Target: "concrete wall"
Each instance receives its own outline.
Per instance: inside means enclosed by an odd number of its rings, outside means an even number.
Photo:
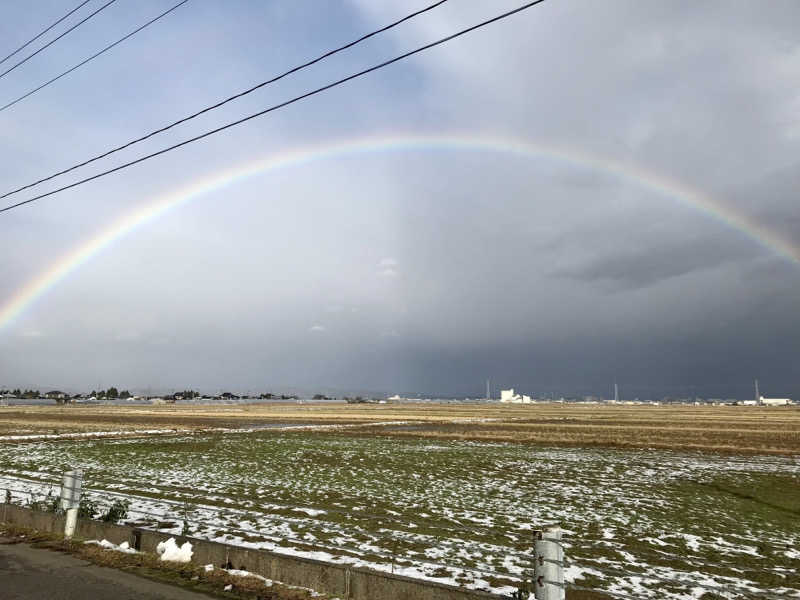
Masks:
[[[155,554],[157,544],[173,536],[179,545],[190,540],[194,552],[192,562],[200,565],[213,564],[218,567],[231,565],[235,568],[249,571],[286,584],[311,588],[318,592],[353,600],[461,600],[496,599],[500,596],[405,577],[364,568],[356,568],[261,550],[251,549],[199,539],[173,535],[132,527],[79,518],[75,536],[82,539],[105,539],[116,544],[127,541],[132,547]],[[7,504],[0,503],[0,520],[23,527],[56,533],[64,533],[64,517]]]

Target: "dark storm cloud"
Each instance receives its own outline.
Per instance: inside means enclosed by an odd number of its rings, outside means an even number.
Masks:
[[[616,254],[602,256],[581,265],[556,271],[553,275],[569,277],[586,282],[602,284],[603,288],[611,292],[619,292],[646,287],[673,278],[715,267],[749,260],[761,254],[751,240],[742,239],[742,233],[727,231],[720,234],[699,239],[690,239],[670,244],[662,240],[652,243],[640,243],[621,244]]]

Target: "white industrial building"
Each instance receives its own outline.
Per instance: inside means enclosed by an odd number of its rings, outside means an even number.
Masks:
[[[763,406],[786,406],[792,404],[792,400],[787,398],[766,398],[759,393],[759,383],[757,379],[754,381],[755,387],[755,396],[758,401],[758,405]]]
[[[787,398],[766,398],[760,395],[759,403],[763,406],[786,406],[792,404],[792,400]]]
[[[528,404],[532,403],[532,398],[526,395],[521,396],[515,393],[515,390],[512,388],[508,390],[501,390],[501,394],[500,403],[513,403]]]

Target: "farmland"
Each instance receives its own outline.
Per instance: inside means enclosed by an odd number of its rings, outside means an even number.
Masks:
[[[371,405],[317,404],[184,405],[150,406],[62,406],[0,407],[0,442],[6,436],[99,432],[132,432],[154,430],[182,432],[218,428],[252,428],[280,424],[348,425],[341,435],[370,435],[376,424],[397,423],[392,427],[380,426],[378,435],[408,438],[509,442],[550,446],[693,450],[724,453],[793,455],[800,454],[800,410],[796,407],[779,408],[743,407],[584,405],[541,404],[532,405],[438,404]]]
[[[584,410],[580,407],[368,406],[281,406],[199,407],[193,414],[182,407],[60,409],[12,409],[20,415],[2,421],[8,434],[25,435],[114,430],[179,429],[170,435],[118,437],[103,439],[19,439],[2,447],[0,487],[12,488],[16,503],[41,495],[67,466],[83,465],[91,495],[103,504],[119,496],[132,500],[128,519],[147,526],[219,540],[434,579],[509,594],[530,569],[531,529],[558,521],[565,529],[568,579],[573,585],[641,598],[698,598],[714,589],[717,597],[745,597],[762,592],[800,598],[797,570],[800,566],[800,460],[797,455],[798,411],[731,409],[663,409],[644,407]],[[666,438],[676,447],[661,447]]]

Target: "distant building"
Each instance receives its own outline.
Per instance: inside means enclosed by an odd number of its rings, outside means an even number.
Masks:
[[[792,404],[792,400],[787,398],[766,398],[760,394],[759,389],[759,382],[757,378],[754,382],[755,386],[755,397],[757,405],[766,406],[784,406]]]
[[[790,405],[793,403],[791,399],[785,398],[765,398],[761,396],[758,402],[763,406],[785,406]]]
[[[508,390],[501,390],[501,394],[500,403],[512,403],[529,404],[533,402],[530,396],[524,395],[521,396],[515,393],[515,390],[512,388]]]

